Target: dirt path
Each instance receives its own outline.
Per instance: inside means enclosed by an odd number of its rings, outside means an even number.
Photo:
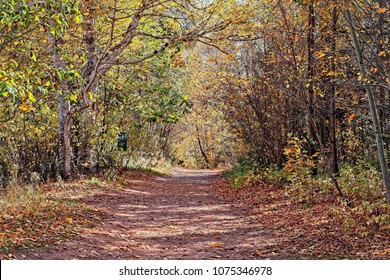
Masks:
[[[108,214],[103,223],[94,228],[82,231],[76,239],[65,241],[54,247],[40,249],[34,252],[15,255],[19,259],[160,259],[253,259],[260,258],[259,253],[271,240],[266,231],[255,222],[255,218],[228,204],[214,194],[213,186],[221,180],[219,172],[209,171],[194,171],[177,169],[171,176],[159,177],[147,177],[135,180],[131,178],[127,187],[120,191],[91,197],[86,203],[100,208]],[[261,255],[261,259],[278,257]]]

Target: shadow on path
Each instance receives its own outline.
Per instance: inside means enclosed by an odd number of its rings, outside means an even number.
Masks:
[[[18,258],[37,259],[145,259],[237,259],[278,258],[278,256],[265,256],[258,253],[273,245],[272,240],[256,221],[256,217],[252,217],[228,204],[213,194],[213,186],[222,179],[219,171],[190,170],[177,169],[169,176],[137,179],[127,178],[127,187],[120,191],[89,197],[86,203],[100,208],[108,214],[106,219],[95,228],[82,231],[76,239],[65,241],[58,245],[47,248],[42,248]]]

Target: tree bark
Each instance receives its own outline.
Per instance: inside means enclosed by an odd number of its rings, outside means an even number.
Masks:
[[[331,168],[333,174],[339,174],[338,157],[336,131],[337,126],[336,119],[336,101],[335,103],[336,95],[336,91],[335,76],[333,76],[331,81],[330,98],[330,135],[331,157]],[[336,40],[337,36],[337,14],[338,12],[337,7],[334,7],[332,11],[332,29],[331,44],[332,56],[331,61],[331,65],[330,69],[335,75],[336,71],[336,54],[337,44]]]
[[[66,131],[70,131],[70,124],[71,123],[67,124],[67,115],[70,110],[70,102],[64,98],[69,90],[69,84],[65,81],[59,81],[61,89],[57,94],[58,102],[58,127],[57,134],[58,132],[59,161],[60,175],[63,177],[68,177],[71,173],[71,153],[70,134],[67,134]],[[58,50],[60,49],[61,40],[57,39],[56,36],[48,32],[48,42],[49,40],[52,56],[53,64],[56,70],[65,70],[66,66]],[[48,24],[53,28],[55,28],[56,24],[54,21]],[[68,124],[69,128],[65,128]]]
[[[314,0],[311,0],[309,5],[308,22],[307,45],[307,77],[308,93],[309,111],[307,116],[308,128],[309,150],[309,154],[311,157],[316,155],[316,149],[315,145],[316,141],[316,137],[315,132],[311,123],[311,118],[315,116],[314,103],[314,87],[315,67],[314,62],[315,32],[315,19]],[[317,175],[317,169],[315,166],[312,171],[312,175]]]
[[[97,34],[95,28],[95,17],[94,12],[96,3],[92,2],[85,8],[86,14],[83,19],[82,29],[83,35],[83,39],[86,51],[86,63],[81,73],[82,77],[87,85],[96,77],[95,68],[98,62]],[[96,163],[92,156],[94,148],[94,145],[91,143],[95,133],[91,133],[95,126],[96,114],[92,106],[92,110],[83,110],[83,111],[80,117],[80,124],[78,128],[79,143],[79,147],[77,156],[77,160],[79,167],[82,166],[89,169],[93,168]],[[93,95],[95,93],[98,87],[98,83],[96,81],[89,90]],[[88,101],[92,105],[93,101]],[[85,98],[90,98],[89,96],[85,96]]]
[[[385,51],[385,38],[384,34],[385,28],[385,13],[378,13],[377,32],[376,40],[377,48],[377,57],[378,61],[377,66],[380,72],[384,73],[386,72],[385,67],[387,58],[383,56],[379,56],[380,52]],[[386,92],[383,87],[379,87],[378,90],[380,106],[378,114],[379,116],[380,125],[382,132],[382,134],[385,129],[386,115],[385,105],[386,99]],[[378,0],[379,8],[386,8],[386,0]]]

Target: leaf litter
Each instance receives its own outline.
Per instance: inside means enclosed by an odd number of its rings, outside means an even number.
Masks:
[[[261,182],[252,186],[231,190],[227,181],[217,174],[204,171],[180,171],[174,176],[157,177],[140,173],[128,173],[116,183],[77,182],[47,186],[42,189],[44,199],[30,202],[28,206],[15,205],[5,208],[0,217],[0,233],[1,259],[190,259],[390,259],[390,233],[388,228],[380,228],[369,223],[365,214],[334,202],[324,200],[310,205],[287,198],[285,188]]]

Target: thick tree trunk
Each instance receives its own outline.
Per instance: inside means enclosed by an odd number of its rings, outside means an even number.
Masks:
[[[69,84],[65,81],[60,81],[61,91],[58,92],[58,109],[59,113],[58,118],[58,134],[59,156],[59,164],[60,172],[61,176],[66,177],[70,176],[71,172],[71,152],[70,133],[66,133],[68,131],[70,132],[70,124],[71,123],[67,124],[67,116],[70,110],[70,102],[64,98],[69,90]],[[59,52],[61,42],[62,43],[61,39],[57,39],[55,35],[54,35],[49,32],[48,35],[48,39],[51,48],[52,58],[55,69],[60,70],[65,70],[66,66]],[[55,29],[56,23],[55,22],[51,22],[50,26]],[[67,125],[69,126],[68,130],[66,128]]]
[[[89,109],[82,111],[80,118],[80,124],[78,130],[79,137],[78,141],[79,141],[78,160],[78,164],[91,171],[96,168],[97,162],[97,148],[94,143],[98,133],[97,118],[98,113],[96,109],[97,104],[92,101]],[[90,91],[91,93],[96,94],[98,85],[97,83]]]
[[[384,148],[384,144],[378,115],[378,111],[376,105],[374,96],[374,92],[371,86],[366,82],[365,89],[367,93],[370,110],[373,124],[373,128],[375,133],[376,141],[378,152],[382,173],[384,183],[387,193],[387,200],[390,205],[390,180],[389,173],[386,156]],[[356,54],[357,61],[359,65],[360,71],[363,81],[366,80],[367,74],[366,67],[364,61],[364,57],[357,34],[352,15],[350,11],[346,10],[345,14],[349,24],[350,30],[351,35]]]
[[[83,20],[83,38],[87,54],[87,59],[86,64],[82,70],[82,77],[87,85],[93,82],[88,91],[93,94],[96,93],[98,86],[98,79],[95,79],[96,75],[96,66],[98,62],[97,50],[97,37],[95,29],[94,3],[90,3],[88,7],[86,7],[87,11],[86,15]],[[84,110],[80,117],[80,123],[78,130],[79,140],[78,138],[79,146],[77,158],[79,166],[83,166],[85,168],[91,169],[96,166],[96,161],[93,156],[94,146],[92,142],[94,135],[94,130],[96,122],[96,113],[92,105],[92,110]]]

